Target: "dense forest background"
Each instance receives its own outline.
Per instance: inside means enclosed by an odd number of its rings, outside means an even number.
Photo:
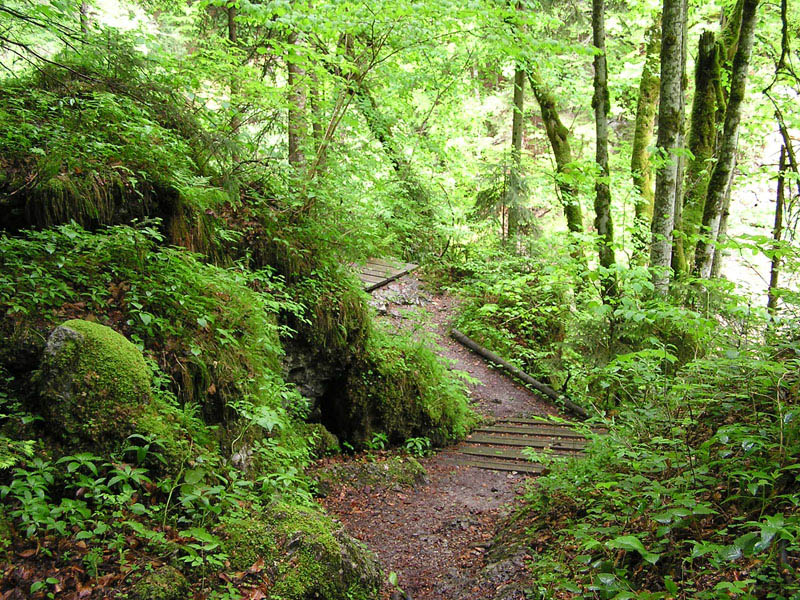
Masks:
[[[390,330],[376,320],[351,265],[389,255],[420,264],[427,284],[459,298],[454,326],[581,406],[608,428],[577,461],[546,457],[548,473],[532,482],[497,544],[526,547],[530,598],[799,598],[800,557],[798,371],[798,130],[798,6],[783,0],[573,3],[547,0],[227,1],[6,0],[0,7],[0,598],[377,598],[388,580],[371,554],[319,508],[308,466],[325,454],[393,447],[419,451],[461,439],[474,424],[464,375],[451,369],[423,334]]]

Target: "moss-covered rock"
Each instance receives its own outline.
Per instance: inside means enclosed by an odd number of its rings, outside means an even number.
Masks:
[[[304,426],[304,430],[309,436],[311,443],[310,448],[314,456],[318,458],[339,454],[341,453],[341,448],[338,437],[332,433],[323,425],[319,423],[309,423]]]
[[[368,485],[386,488],[397,486],[408,487],[416,486],[426,481],[427,473],[423,466],[414,458],[410,456],[392,456],[385,460],[377,461],[351,461],[326,465],[313,471],[311,475],[317,486],[317,494],[322,497],[328,496],[335,487],[343,485],[349,485],[360,488]]]
[[[188,582],[181,572],[173,567],[166,565],[146,573],[134,584],[129,596],[130,600],[182,600],[186,598],[189,590]]]
[[[225,551],[229,555],[232,570],[244,571],[263,559],[265,580],[271,583],[270,597],[285,600],[304,600],[312,598],[331,600],[356,600],[376,597],[381,583],[381,572],[376,557],[360,543],[347,534],[344,529],[317,509],[278,504],[256,517],[228,522],[224,525]]]
[[[109,449],[137,431],[137,423],[147,411],[151,401],[151,373],[138,349],[122,335],[103,325],[83,320],[69,320],[54,330],[48,339],[37,378],[41,403],[41,411],[52,431],[67,441],[77,441]]]

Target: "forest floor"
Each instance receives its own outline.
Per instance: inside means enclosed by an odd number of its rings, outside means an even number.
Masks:
[[[443,449],[420,461],[428,473],[426,481],[413,487],[391,486],[383,489],[370,486],[341,485],[333,488],[321,502],[329,512],[343,523],[348,531],[377,554],[386,573],[397,572],[400,586],[412,600],[523,598],[521,588],[526,576],[523,556],[490,558],[491,541],[515,497],[524,491],[526,475],[481,469],[457,464],[460,449],[457,445]],[[474,411],[489,419],[508,417],[557,414],[557,409],[518,385],[448,336],[454,300],[446,295],[428,295],[414,276],[406,276],[374,292],[372,302],[392,325],[400,328],[423,327],[431,333],[440,347],[439,353],[454,363],[452,368],[467,372],[475,380],[469,385]],[[386,588],[383,597],[388,599],[394,590]]]

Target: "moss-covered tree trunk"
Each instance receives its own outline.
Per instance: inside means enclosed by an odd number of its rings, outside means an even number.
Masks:
[[[511,159],[511,175],[507,191],[506,205],[508,212],[508,238],[514,238],[518,232],[522,219],[523,210],[521,204],[520,191],[521,166],[523,131],[524,95],[525,72],[522,65],[518,63],[515,70],[513,97],[512,136]]]
[[[688,147],[693,156],[688,162],[685,181],[685,191],[682,231],[684,235],[684,247],[687,264],[691,267],[694,261],[694,239],[700,226],[716,142],[718,118],[718,107],[721,101],[720,60],[722,49],[712,32],[706,30],[700,37],[695,68],[695,90],[692,105]]]
[[[300,42],[297,34],[293,33],[289,40],[290,54],[287,59],[288,83],[288,160],[290,164],[299,169],[305,165],[305,156],[303,148],[308,129],[306,113],[307,89],[307,78],[304,70],[299,62],[296,51],[292,46],[299,46]]]
[[[686,158],[685,153],[681,152],[678,157],[673,225],[673,242],[671,262],[671,267],[674,273],[681,273],[686,272],[686,260],[684,250],[684,239],[681,233],[684,201],[684,181],[686,166]],[[688,37],[686,26],[688,19],[688,0],[683,0],[682,10],[683,14],[684,28],[681,43],[681,69],[680,120],[678,138],[678,148],[686,148],[686,135],[685,102],[688,84],[686,68],[688,53]]]
[[[653,218],[651,229],[650,264],[653,269],[653,283],[657,294],[665,295],[669,288],[675,206],[679,166],[678,161],[682,114],[683,37],[686,29],[686,23],[682,0],[664,0],[662,15],[661,73],[657,147],[663,158],[663,163],[657,171]]]
[[[607,63],[605,49],[605,35],[604,0],[592,0],[592,17],[593,43],[595,48],[594,65],[594,91],[592,103],[595,115],[596,137],[596,161],[601,173],[595,184],[595,227],[598,234],[598,252],[599,264],[603,269],[610,270],[615,264],[613,241],[613,223],[611,215],[611,195],[609,181],[610,174],[608,160],[608,117],[610,110],[610,102],[607,77]],[[612,272],[607,272],[601,277],[602,285],[601,293],[604,298],[616,296],[616,279]]]
[[[638,193],[634,202],[635,220],[634,224],[633,245],[634,260],[638,263],[644,263],[653,211],[653,179],[649,148],[651,143],[659,97],[659,58],[661,43],[661,14],[657,13],[647,35],[646,55],[640,82],[631,159],[631,170],[634,186]]]
[[[726,194],[732,178],[744,97],[751,54],[754,42],[758,0],[744,0],[742,8],[741,28],[733,64],[729,101],[726,110],[722,139],[718,159],[710,176],[703,216],[701,233],[703,234],[697,245],[694,273],[698,276],[708,278],[711,274],[716,243],[722,217]]]
[[[782,145],[780,153],[776,200],[773,233],[773,254],[771,258],[770,281],[769,279],[767,309],[772,316],[776,315],[778,298],[777,290],[778,288],[781,263],[781,258],[779,252],[779,245],[782,239],[783,233],[783,218],[785,195],[786,147]]]
[[[561,120],[556,107],[556,101],[551,91],[545,86],[535,65],[528,64],[528,78],[532,90],[541,110],[541,115],[556,163],[556,179],[569,230],[574,233],[580,233],[584,232],[582,213],[573,173],[573,159],[569,141],[569,131]]]

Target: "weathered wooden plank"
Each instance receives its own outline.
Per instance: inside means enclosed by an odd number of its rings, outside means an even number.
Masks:
[[[500,447],[481,445],[463,447],[460,451],[464,454],[475,456],[484,456],[494,458],[520,460],[525,461],[530,459],[521,451],[525,448],[519,447],[510,447],[508,446]],[[544,453],[549,453],[556,456],[575,456],[577,452],[574,450],[559,448],[531,448],[532,451]]]
[[[487,444],[511,446],[539,448],[550,448],[563,450],[578,451],[582,451],[587,444],[577,439],[569,439],[565,440],[541,438],[516,437],[497,435],[472,435],[465,441],[475,444]]]
[[[494,425],[492,426],[486,426],[475,429],[475,433],[498,433],[537,436],[586,439],[581,433],[565,429],[539,428],[526,426],[500,425]]]
[[[417,267],[417,265],[391,259],[368,259],[364,265],[353,265],[353,266],[364,286],[365,291],[370,292],[399,278],[408,273]]]
[[[544,466],[536,463],[517,463],[513,461],[500,461],[482,460],[477,457],[473,459],[464,457],[456,460],[457,464],[490,470],[494,470],[506,472],[518,472],[526,474],[535,475],[541,474],[545,468]]]
[[[546,421],[538,419],[515,417],[505,418],[497,419],[495,423],[521,424],[532,425],[540,427],[546,427],[572,430],[574,429],[583,430],[587,425],[576,423],[562,423]],[[591,431],[598,433],[607,433],[608,429],[602,426],[590,426]]]

